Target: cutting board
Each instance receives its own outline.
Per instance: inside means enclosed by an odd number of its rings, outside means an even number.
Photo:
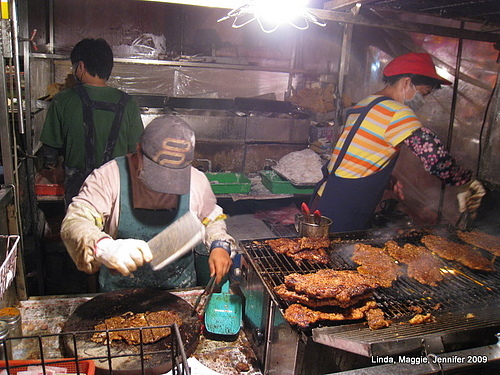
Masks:
[[[141,313],[165,310],[175,311],[181,316],[183,323],[179,328],[187,357],[194,352],[199,342],[201,323],[197,317],[191,317],[192,307],[187,301],[167,291],[151,289],[129,289],[101,294],[79,306],[69,317],[62,330],[61,343],[63,354],[68,357],[74,357],[77,353],[79,358],[106,357],[105,359],[94,359],[97,374],[110,374],[107,346],[106,344],[92,342],[91,338],[97,324],[103,323],[105,319],[128,312]],[[110,344],[112,373],[122,375],[136,375],[142,373],[141,357],[140,355],[141,345],[131,345],[121,341],[114,341]],[[164,374],[172,369],[171,346],[172,335],[153,343],[143,345],[144,373],[148,375]]]

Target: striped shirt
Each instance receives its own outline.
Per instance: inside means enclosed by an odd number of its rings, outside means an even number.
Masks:
[[[397,151],[396,147],[422,125],[411,109],[407,106],[393,100],[387,100],[377,104],[371,109],[361,124],[351,143],[343,160],[336,171],[336,175],[345,178],[358,178],[368,176],[384,168]],[[348,134],[360,114],[352,114],[347,119],[345,128],[336,145],[331,159],[328,166],[329,171],[331,172],[337,157]],[[355,105],[355,110],[369,104],[379,96],[372,95]]]
[[[347,150],[346,154],[337,169],[335,175],[344,178],[359,178],[368,176],[384,168],[398,151],[397,146],[407,138],[416,130],[423,126],[410,107],[393,100],[385,100],[374,106],[365,117]],[[328,172],[332,171],[343,144],[359,115],[358,113],[350,115],[347,119],[344,130],[336,144],[330,161],[328,165]],[[354,105],[354,109],[365,107],[381,95],[371,95]],[[318,192],[321,197],[324,188],[325,182]]]

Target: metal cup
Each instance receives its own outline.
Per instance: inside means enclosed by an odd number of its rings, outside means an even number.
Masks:
[[[295,228],[298,233],[300,237],[328,237],[329,233],[329,229],[332,223],[332,220],[322,215],[319,220],[312,215],[295,214]]]

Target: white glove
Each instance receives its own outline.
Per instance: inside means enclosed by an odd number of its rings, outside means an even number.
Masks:
[[[122,239],[114,240],[108,237],[102,239],[97,242],[95,250],[95,258],[100,262],[110,269],[114,269],[124,276],[127,276],[145,263],[152,261],[153,256],[148,244],[144,241],[135,239]]]
[[[472,219],[474,219],[476,215],[477,210],[481,203],[482,198],[486,193],[486,192],[481,182],[477,180],[473,180],[470,184],[467,191],[457,194],[457,198],[459,206],[459,212],[463,213],[463,212],[467,211]]]

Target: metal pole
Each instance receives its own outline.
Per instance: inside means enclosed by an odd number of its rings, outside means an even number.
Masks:
[[[458,48],[457,53],[453,87],[452,103],[451,106],[449,122],[446,146],[449,151],[451,148],[454,126],[457,100],[458,92],[458,84],[460,80],[460,72],[461,62],[463,47],[463,40],[461,37],[458,42]],[[443,205],[444,203],[446,186],[444,182],[442,182],[437,216],[437,222],[439,223],[442,218]],[[462,20],[461,25],[461,29],[463,29],[465,24]]]
[[[13,43],[13,47],[14,55],[13,53],[14,62],[15,76],[17,96],[18,120],[18,126],[20,135],[25,133],[22,99],[21,82],[20,65],[19,54],[20,56],[19,45],[19,37],[17,13],[17,8],[16,1],[12,0],[11,7],[12,27]]]

